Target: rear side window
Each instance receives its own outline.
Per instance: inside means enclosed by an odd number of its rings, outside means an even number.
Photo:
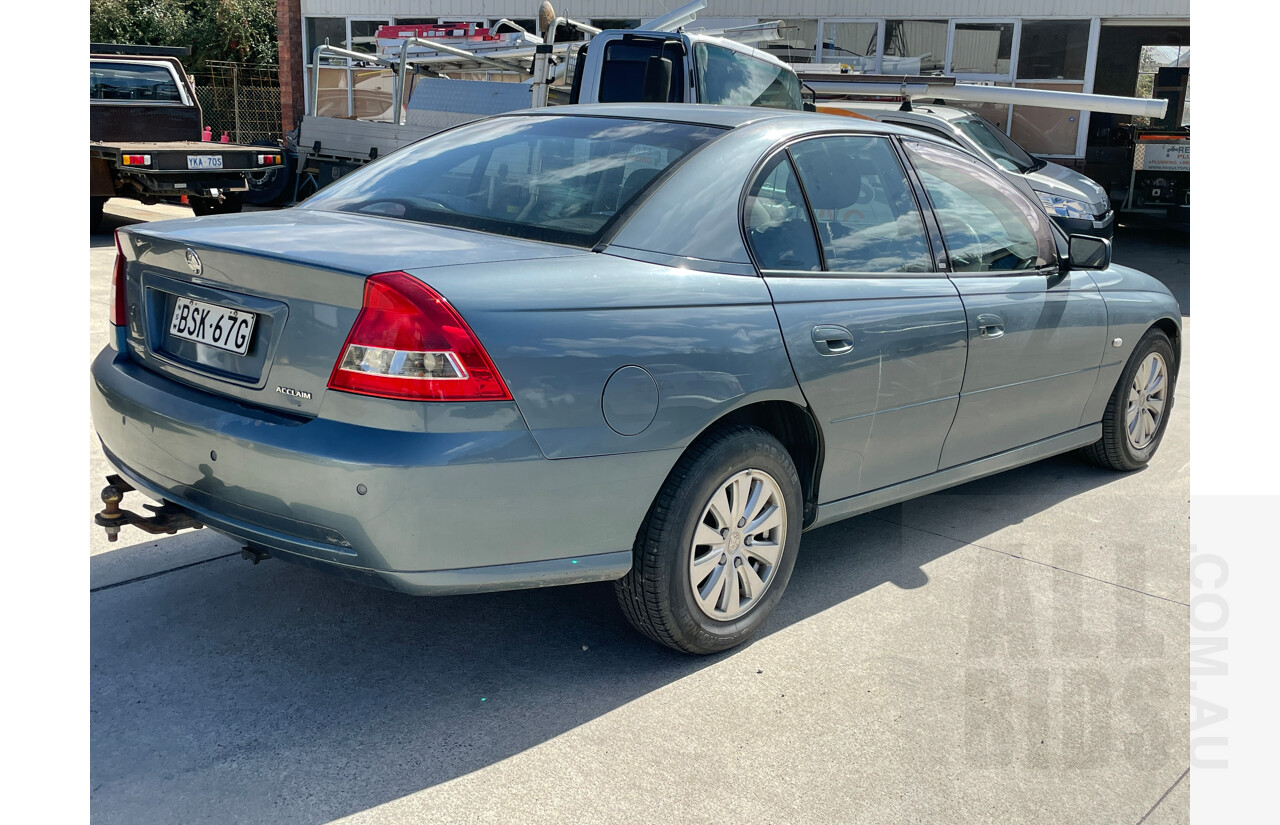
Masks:
[[[93,62],[90,68],[90,101],[138,101],[183,103],[176,80],[166,66],[159,65],[146,65],[123,63],[105,63]]]
[[[989,272],[1026,270],[1049,266],[1056,262],[1055,248],[1044,211],[1024,197],[997,173],[978,161],[943,146],[903,141],[919,174],[940,223],[952,270],[958,272]]]
[[[932,271],[931,257],[922,218],[902,165],[888,139],[874,136],[838,136],[807,140],[790,148],[819,233],[829,272],[896,273]]]
[[[762,169],[748,191],[745,216],[748,242],[758,267],[763,270],[806,271],[820,271],[821,265],[815,234],[798,180],[786,153],[778,152]]]
[[[712,44],[698,42],[694,48],[697,56],[699,103],[766,107],[797,110],[802,109],[798,78],[787,68],[761,60],[750,55]]]
[[[698,125],[600,117],[538,116],[495,118],[430,137],[344,177],[306,201],[301,208],[362,213],[587,247],[597,244],[614,219],[681,158],[723,133],[721,129]]]

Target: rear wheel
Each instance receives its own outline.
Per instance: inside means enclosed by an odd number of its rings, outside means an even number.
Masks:
[[[1151,329],[1140,339],[1113,392],[1103,417],[1103,436],[1084,450],[1085,455],[1099,465],[1121,471],[1137,470],[1148,463],[1159,446],[1168,422],[1176,376],[1174,372],[1174,354],[1168,337],[1159,329]]]
[[[783,446],[772,435],[756,427],[736,426],[723,429],[696,443],[676,465],[658,495],[636,538],[632,571],[615,585],[621,609],[641,633],[668,647],[690,653],[713,653],[738,645],[757,632],[782,596],[794,566],[802,526],[800,484],[793,462]]]

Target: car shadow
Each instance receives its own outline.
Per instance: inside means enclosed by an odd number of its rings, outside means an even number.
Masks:
[[[91,805],[94,822],[328,822],[449,781],[521,753],[708,666],[734,658],[755,673],[752,644],[712,657],[692,657],[665,650],[635,633],[619,613],[610,583],[457,597],[419,598],[354,585],[275,559],[256,566],[224,556],[188,565],[174,572],[100,589],[91,596]],[[788,591],[761,635],[761,639],[884,584],[916,589],[930,584],[925,565],[965,545],[960,540],[903,526],[899,505],[806,533]],[[967,524],[974,533],[994,533],[1054,504],[1119,478],[1066,455],[951,490],[956,495],[1004,495],[1006,505],[970,518]],[[114,552],[151,552],[180,536]],[[945,492],[920,501],[950,507]],[[90,565],[124,564],[102,553]],[[227,538],[221,551],[236,552],[236,544]]]

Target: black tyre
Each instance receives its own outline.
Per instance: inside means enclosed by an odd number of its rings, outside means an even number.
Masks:
[[[90,229],[91,234],[99,234],[102,230],[104,211],[104,206],[108,198],[99,196],[91,196]]]
[[[1121,471],[1131,471],[1145,466],[1156,452],[1168,423],[1176,380],[1176,363],[1171,344],[1165,333],[1153,328],[1146,333],[1136,346],[1110,398],[1102,420],[1103,436],[1083,451],[1088,458],[1101,466]]]
[[[259,169],[248,172],[246,176],[249,189],[241,194],[243,202],[251,205],[262,206],[279,206],[290,201],[293,191],[296,163],[296,155],[290,151],[284,150],[277,144],[265,142],[258,142],[251,145],[269,147],[282,153],[283,163],[279,166]]]
[[[802,526],[801,486],[794,464],[784,447],[770,433],[755,427],[739,425],[718,430],[695,443],[678,462],[662,487],[637,535],[632,571],[614,585],[621,609],[634,627],[658,643],[687,653],[709,654],[737,646],[757,632],[781,598],[794,567]]]

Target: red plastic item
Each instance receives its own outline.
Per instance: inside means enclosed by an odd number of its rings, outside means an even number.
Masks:
[[[204,126],[202,133],[202,141],[212,141],[212,128],[209,126]]]
[[[230,143],[229,133],[226,131],[224,131],[218,142],[225,143]]]

